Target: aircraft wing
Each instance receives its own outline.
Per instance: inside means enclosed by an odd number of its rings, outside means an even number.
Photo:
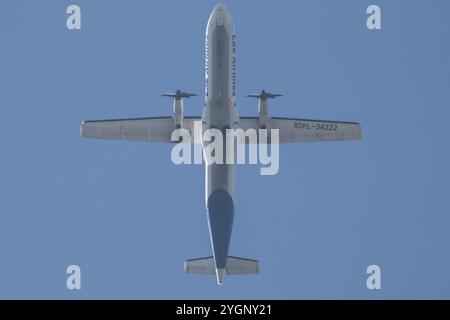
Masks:
[[[272,117],[270,120],[270,129],[279,129],[279,143],[286,143],[309,142],[321,141],[348,140],[360,139],[362,135],[362,132],[360,124],[355,122],[345,122],[303,119]],[[240,125],[243,130],[251,128],[258,130],[259,128],[259,121],[257,117],[242,117],[240,120]]]
[[[122,140],[156,142],[178,142],[176,141],[171,141],[171,136],[174,129],[174,118],[169,116],[167,117],[137,118],[133,119],[96,120],[82,122],[81,129],[81,136],[85,138],[120,140]],[[185,117],[183,127],[191,132],[191,134],[194,133],[194,121],[201,121],[201,117]]]

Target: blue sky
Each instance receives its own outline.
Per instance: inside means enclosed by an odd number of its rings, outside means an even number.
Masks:
[[[235,23],[237,35],[237,101],[241,115],[256,115],[257,103],[242,96],[262,88],[287,95],[270,104],[271,115],[361,122],[365,134],[362,141],[288,145],[281,146],[279,175],[260,176],[258,166],[240,166],[237,170],[236,214],[230,254],[261,260],[262,273],[257,276],[225,278],[225,286],[218,287],[213,277],[190,276],[183,273],[183,260],[211,255],[204,200],[204,168],[200,166],[174,166],[170,159],[171,145],[80,139],[79,132],[81,120],[166,115],[171,114],[171,102],[158,94],[179,88],[202,94],[204,79],[204,31],[215,1],[29,1],[5,0],[0,3],[0,108],[2,116],[0,170],[0,298],[129,298],[146,299],[249,298],[286,299],[333,298],[450,298],[449,204],[450,158],[450,29],[447,19],[450,3],[443,0],[431,1],[225,1]],[[65,9],[70,4],[79,4],[82,11],[82,31],[67,31]],[[382,9],[382,31],[369,31],[366,27],[366,7],[377,3]],[[82,271],[82,291],[66,290],[66,269],[69,264],[78,264]],[[382,269],[382,291],[366,289],[366,268],[375,263]],[[186,114],[200,115],[203,97],[186,101]]]

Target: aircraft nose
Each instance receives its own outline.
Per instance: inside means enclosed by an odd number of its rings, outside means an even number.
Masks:
[[[218,13],[223,13],[227,12],[227,8],[221,3],[218,4],[214,7],[213,12]]]
[[[227,9],[224,5],[220,3],[221,4],[216,5],[213,10],[211,14],[210,20],[210,24],[215,25],[223,25],[229,21],[229,13]]]

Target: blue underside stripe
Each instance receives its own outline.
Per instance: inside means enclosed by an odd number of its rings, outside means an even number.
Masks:
[[[229,194],[229,193],[224,190],[219,189],[212,192],[208,198],[207,205],[208,219],[211,239],[216,266],[216,268],[225,268],[227,259],[233,224],[234,212],[234,205],[233,200]]]

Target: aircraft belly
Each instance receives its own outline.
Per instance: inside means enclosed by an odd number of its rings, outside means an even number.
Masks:
[[[210,76],[207,105],[208,110],[206,118],[206,125],[203,129],[215,128],[221,130],[232,127],[233,117],[232,107],[230,104],[230,58],[232,54],[231,49],[229,32],[225,26],[217,25],[212,32],[209,41],[209,52],[210,56],[209,63],[209,68]],[[234,169],[233,165],[219,164],[206,165],[206,200],[216,190],[225,190],[234,200]],[[224,159],[226,158],[225,138],[223,151]]]
[[[232,55],[231,36],[228,29],[223,25],[212,25],[208,32],[208,49],[209,53],[208,66],[208,85],[206,106],[203,119],[204,123],[204,130],[214,128],[223,132],[228,128],[233,127],[235,112],[232,105],[231,80]],[[212,163],[205,165],[205,189],[207,215],[212,247],[217,269],[225,269],[231,236],[234,214],[234,165]],[[223,160],[226,160],[226,142],[223,138]],[[221,146],[216,144],[216,148]]]

